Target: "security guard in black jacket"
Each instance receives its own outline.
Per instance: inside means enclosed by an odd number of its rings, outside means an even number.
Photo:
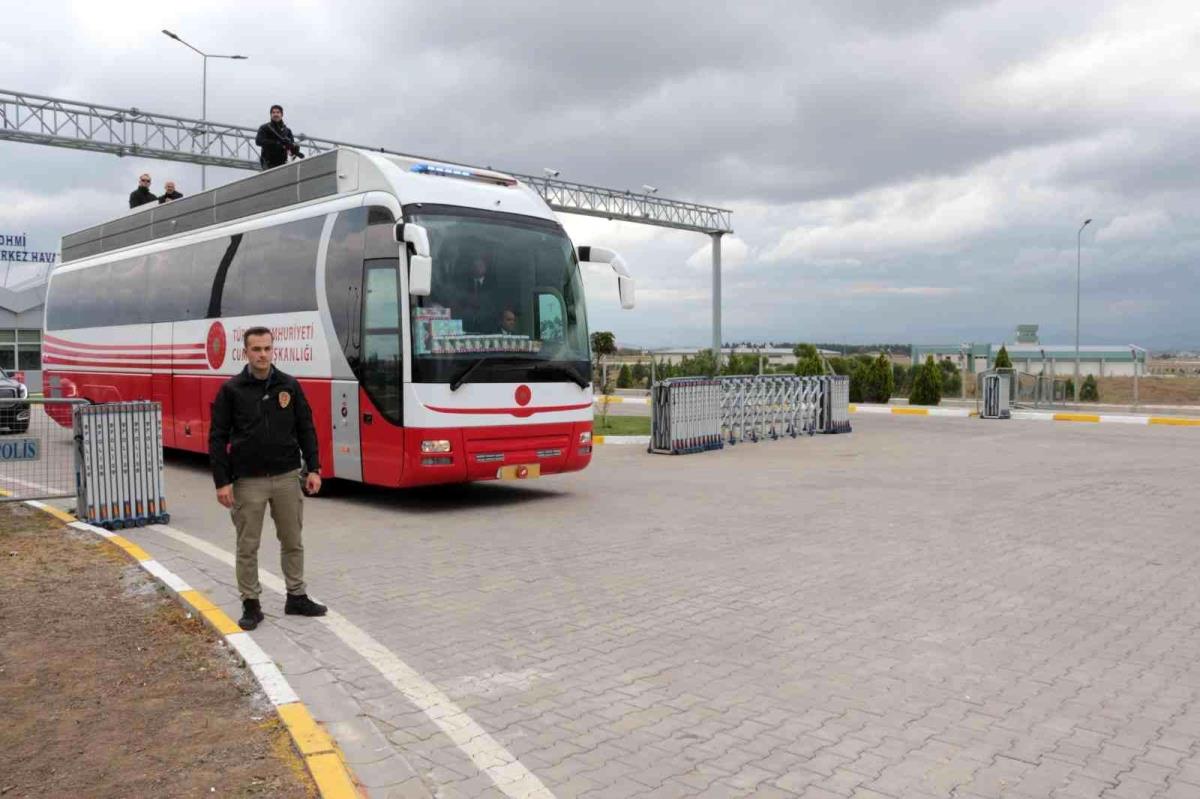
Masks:
[[[256,143],[260,148],[260,167],[265,170],[286,164],[289,153],[298,158],[304,158],[296,144],[292,131],[283,123],[283,108],[279,105],[272,105],[270,111],[270,121],[261,125],[257,132]]]
[[[323,616],[328,609],[307,597],[303,574],[302,515],[303,495],[300,484],[301,453],[308,471],[304,488],[312,495],[321,487],[318,443],[310,407],[297,379],[273,367],[273,336],[266,327],[251,327],[243,335],[247,367],[222,385],[212,404],[209,443],[210,460],[219,503],[231,510],[237,538],[236,576],[244,613],[238,623],[243,629],[252,630],[264,619],[259,598],[258,553],[265,511],[269,504],[281,547],[281,560],[287,591],[285,614]]]

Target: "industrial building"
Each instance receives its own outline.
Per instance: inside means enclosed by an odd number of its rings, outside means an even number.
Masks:
[[[1017,331],[1017,340],[1011,343],[995,344],[964,343],[958,344],[912,345],[913,363],[923,362],[928,355],[938,360],[952,360],[961,370],[976,373],[992,368],[1001,346],[1005,347],[1015,369],[1030,374],[1063,377],[1074,377],[1076,353],[1074,344],[1043,344],[1037,339],[1037,325],[1020,325]],[[1147,350],[1135,345],[1080,345],[1079,350],[1079,374],[1099,377],[1142,376],[1147,374]]]
[[[34,393],[41,391],[41,353],[44,304],[49,270],[47,269],[34,277],[17,283],[0,285],[0,367],[10,372],[16,370],[24,373],[24,381]]]

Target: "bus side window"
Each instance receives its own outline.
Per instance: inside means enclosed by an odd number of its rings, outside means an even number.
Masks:
[[[399,299],[398,258],[366,260],[363,335],[363,356],[360,366],[360,380],[372,402],[387,419],[398,425],[401,421],[402,360]]]
[[[362,282],[363,278],[364,236],[367,220],[367,208],[354,208],[340,212],[332,230],[326,258],[325,289],[329,309],[341,348],[351,368],[357,370],[361,353]]]

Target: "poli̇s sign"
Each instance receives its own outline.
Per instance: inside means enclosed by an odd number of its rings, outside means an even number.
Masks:
[[[40,443],[38,439],[32,438],[18,438],[16,439],[0,439],[0,462],[23,461],[40,460]]]

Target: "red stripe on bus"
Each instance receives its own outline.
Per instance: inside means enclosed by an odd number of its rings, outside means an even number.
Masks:
[[[591,407],[593,403],[583,403],[585,404],[556,406],[502,408],[454,408],[431,406],[426,406],[429,410],[449,414],[488,414],[492,415],[507,414],[520,418],[527,417],[539,413],[559,412],[585,409]]]
[[[158,353],[128,352],[100,353],[81,351],[66,347],[43,343],[43,352],[50,353],[66,357],[102,360],[162,360],[166,359],[185,360],[206,360],[207,356],[204,352],[171,352]]]
[[[106,351],[117,350],[162,351],[204,350],[206,345],[202,343],[152,345],[143,343],[129,344],[90,344],[72,341],[46,334],[43,338],[44,342],[90,350]]]
[[[47,364],[57,364],[69,366],[104,368],[146,369],[182,369],[191,370],[200,369],[205,370],[209,368],[207,362],[162,360],[155,362],[137,362],[121,360],[91,360],[48,354],[43,354],[43,362]]]

